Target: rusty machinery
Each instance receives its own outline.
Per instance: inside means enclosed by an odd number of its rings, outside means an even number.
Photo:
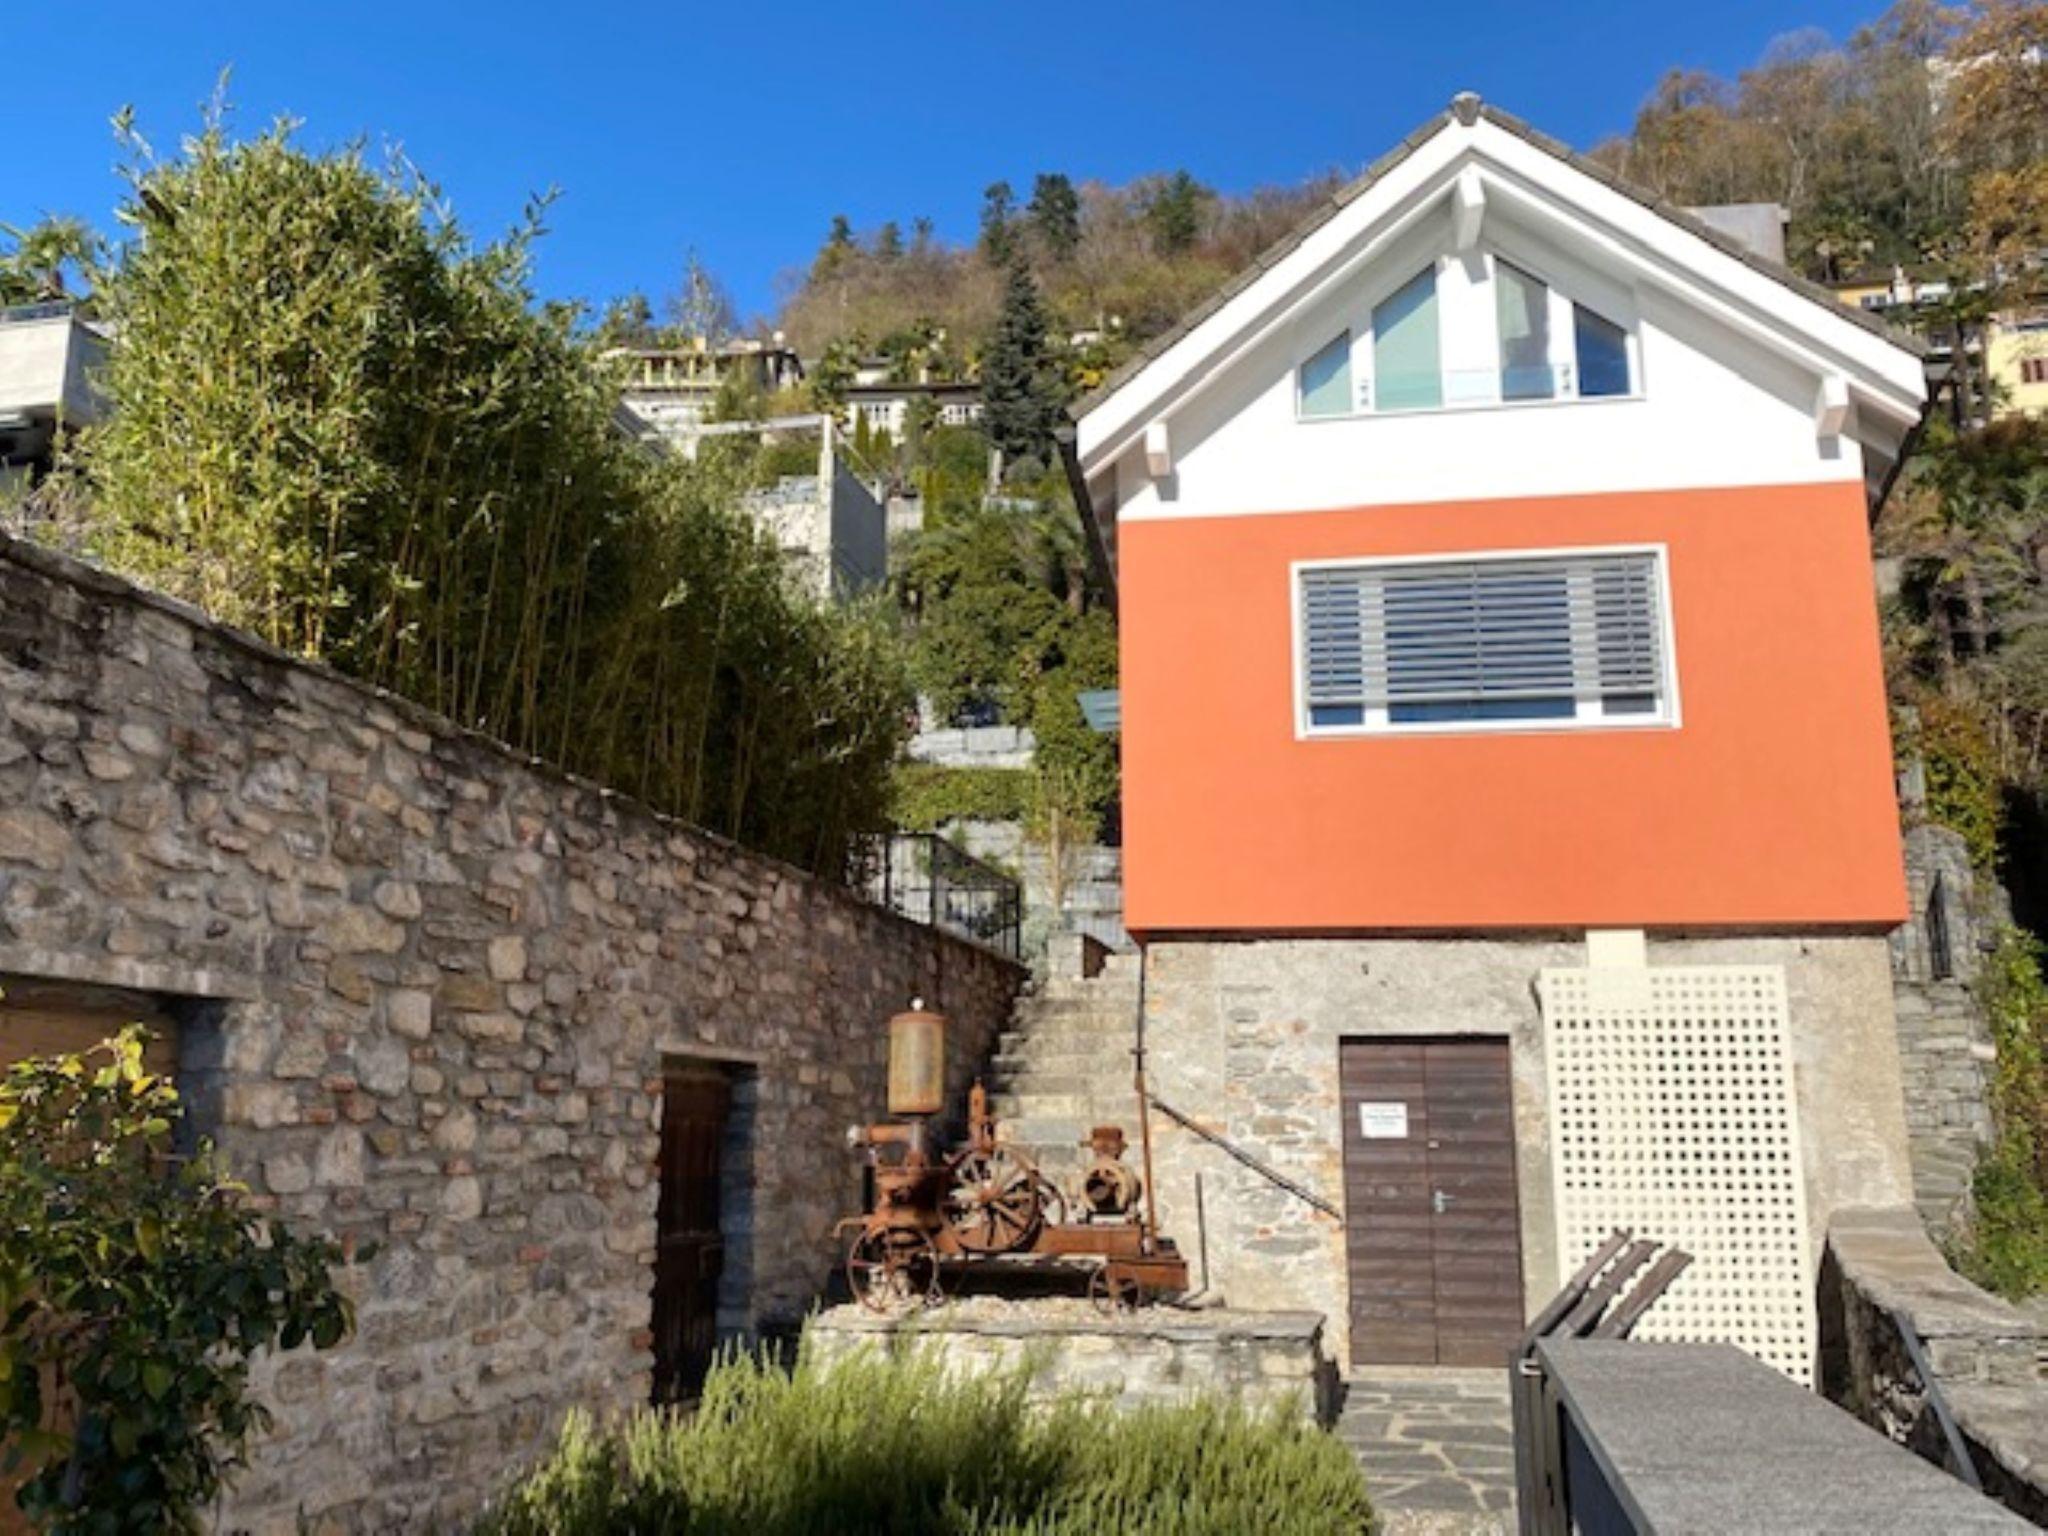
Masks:
[[[890,1313],[941,1301],[949,1269],[986,1257],[1027,1256],[1087,1269],[1089,1297],[1105,1313],[1188,1290],[1187,1262],[1138,1207],[1144,1181],[1121,1160],[1126,1144],[1121,1127],[1099,1125],[1086,1140],[1093,1158],[1074,1191],[1075,1221],[1068,1221],[1069,1200],[1022,1150],[1001,1141],[981,1084],[970,1089],[966,1142],[944,1154],[932,1144],[931,1120],[943,1109],[945,1019],[917,1001],[889,1021],[888,1122],[852,1128],[848,1143],[868,1158],[874,1172],[869,1213],[840,1222],[839,1231],[852,1234],[845,1267],[852,1294],[871,1309]]]

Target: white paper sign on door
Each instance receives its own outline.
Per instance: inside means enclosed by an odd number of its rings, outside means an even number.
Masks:
[[[1405,1139],[1408,1135],[1408,1105],[1403,1101],[1361,1101],[1358,1106],[1361,1137],[1368,1139]]]

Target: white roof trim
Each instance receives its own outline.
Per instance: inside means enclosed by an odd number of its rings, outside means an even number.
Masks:
[[[1075,441],[1084,470],[1094,476],[1121,457],[1152,422],[1165,420],[1289,318],[1367,265],[1387,243],[1446,200],[1469,206],[1476,178],[1484,197],[1562,229],[1630,279],[1654,285],[1823,378],[1840,374],[1860,410],[1849,414],[1852,435],[1865,412],[1904,426],[1919,418],[1926,391],[1921,361],[1913,352],[1762,272],[1692,231],[1484,117],[1469,126],[1447,116],[1439,130],[1255,279],[1080,418]],[[1873,431],[1872,444],[1889,452],[1897,433]]]

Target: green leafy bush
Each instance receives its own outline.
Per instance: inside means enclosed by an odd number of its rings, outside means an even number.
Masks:
[[[892,781],[892,819],[897,826],[913,831],[932,831],[955,820],[1025,821],[1031,807],[1032,777],[1030,770],[998,768],[957,768],[927,763],[904,763],[897,767]]]
[[[677,1536],[808,1536],[824,1532],[894,1533],[903,1536],[1244,1536],[1264,1532],[1303,1536],[1352,1536],[1371,1527],[1363,1480],[1341,1442],[1288,1416],[1255,1414],[1211,1399],[1126,1413],[1078,1394],[1033,1403],[1026,1374],[955,1378],[928,1354],[911,1351],[820,1362],[806,1353],[792,1373],[748,1358],[726,1358],[710,1375],[699,1411],[685,1418],[646,1412],[607,1430],[574,1416],[552,1457],[525,1477],[480,1524],[479,1536],[589,1536],[659,1531]]]
[[[248,1362],[260,1349],[334,1345],[349,1329],[350,1309],[329,1278],[341,1254],[332,1242],[298,1237],[253,1210],[205,1147],[187,1158],[170,1154],[182,1108],[171,1084],[145,1070],[141,1031],[132,1029],[90,1054],[20,1061],[0,1081],[0,1438],[12,1451],[10,1475],[27,1473],[16,1503],[38,1526],[67,1536],[200,1530],[199,1512],[213,1500],[268,1415],[248,1394]]]
[[[614,428],[618,384],[571,308],[537,302],[529,272],[540,210],[505,241],[474,246],[410,167],[370,165],[360,151],[307,152],[286,125],[238,143],[214,119],[171,160],[139,155],[124,216],[136,232],[96,279],[95,302],[120,332],[103,380],[112,410],[83,441],[87,544],[110,565],[236,624],[671,813],[817,871],[838,869],[850,834],[885,824],[889,767],[908,732],[913,702],[894,629],[871,610],[825,609],[795,586],[775,544],[739,509],[743,492],[789,466],[781,450],[740,443],[697,464],[650,457]]]
[[[2006,929],[1986,963],[1980,988],[1997,1051],[1991,1097],[1997,1138],[1980,1161],[1973,1183],[1975,1217],[1955,1256],[1959,1269],[1988,1288],[2015,1299],[2048,1290],[2048,982],[2043,979],[2039,942],[2015,929]]]

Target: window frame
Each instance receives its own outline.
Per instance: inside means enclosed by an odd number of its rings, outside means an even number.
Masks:
[[[1549,305],[1549,352],[1554,381],[1569,380],[1569,388],[1556,387],[1547,397],[1505,399],[1498,374],[1490,398],[1457,398],[1443,360],[1443,272],[1448,258],[1440,251],[1392,281],[1377,282],[1348,301],[1339,313],[1335,330],[1300,331],[1293,347],[1289,384],[1294,421],[1299,425],[1425,416],[1449,413],[1553,408],[1639,402],[1647,398],[1640,309],[1628,304],[1626,317],[1618,317],[1612,308],[1577,297],[1578,284],[1559,283],[1546,261],[1531,258],[1519,250],[1488,244],[1481,251],[1486,275],[1484,309],[1493,330],[1494,356],[1499,357],[1497,269],[1502,261],[1545,287]],[[1439,312],[1439,374],[1443,397],[1439,404],[1388,409],[1381,407],[1375,361],[1374,310],[1426,271],[1436,275]],[[1622,332],[1630,386],[1625,393],[1581,395],[1572,311],[1581,306]],[[1302,370],[1339,336],[1348,335],[1351,382],[1349,408],[1341,412],[1310,414],[1303,411]],[[1312,334],[1321,339],[1304,341],[1300,337]]]
[[[1298,741],[1374,739],[1445,735],[1550,734],[1592,731],[1632,732],[1679,729],[1682,725],[1668,544],[1659,542],[1468,550],[1433,551],[1425,554],[1324,557],[1291,562],[1288,568],[1291,645],[1293,736]],[[1582,712],[1572,717],[1451,721],[1445,720],[1394,722],[1369,709],[1366,720],[1359,724],[1323,725],[1311,723],[1306,670],[1307,643],[1303,598],[1305,573],[1327,570],[1371,570],[1421,566],[1579,558],[1620,555],[1650,555],[1653,563],[1653,588],[1658,600],[1659,665],[1658,709],[1637,716]]]

